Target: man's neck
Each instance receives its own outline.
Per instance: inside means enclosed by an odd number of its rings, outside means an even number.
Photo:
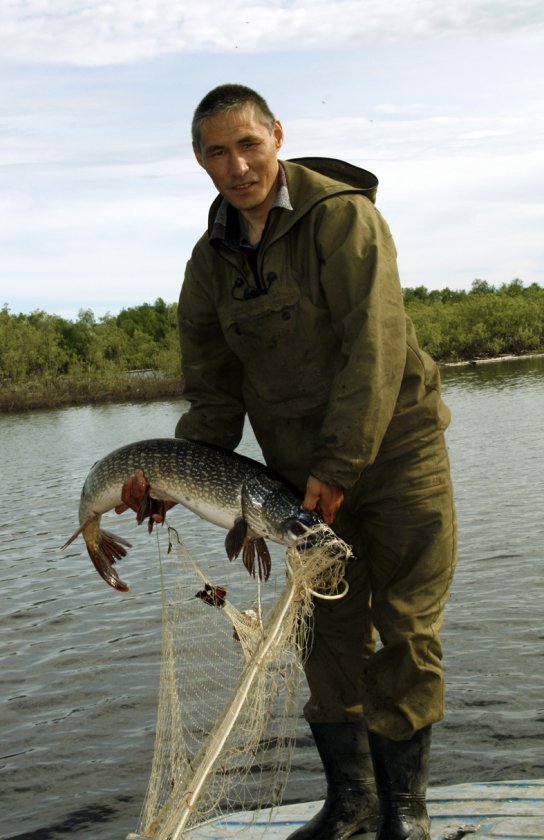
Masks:
[[[261,240],[269,210],[266,210],[266,212],[257,216],[239,211],[240,218],[244,234],[251,245],[257,245]]]

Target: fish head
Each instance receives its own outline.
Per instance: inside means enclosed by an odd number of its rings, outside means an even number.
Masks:
[[[294,541],[293,537],[283,524],[288,520],[295,520],[300,510],[300,500],[289,486],[265,473],[261,473],[244,482],[241,493],[242,516],[251,532],[256,536],[267,538],[279,543],[291,545]]]
[[[270,539],[289,548],[294,547],[301,551],[316,547],[320,543],[338,541],[338,537],[316,510],[309,511],[301,507],[302,501],[290,487],[266,474],[254,477],[244,484],[242,491],[242,511],[243,517],[250,531],[257,536]]]
[[[311,538],[311,534],[324,525],[324,521],[317,511],[311,511],[300,508],[294,515],[289,517],[281,523],[280,529],[284,537],[285,542],[292,545],[297,545]]]
[[[282,542],[290,547],[294,547],[298,552],[303,552],[316,550],[334,554],[338,551],[342,552],[345,560],[350,559],[353,555],[352,549],[340,539],[330,526],[326,524],[320,514],[315,510],[310,511],[303,509],[299,509],[295,516],[290,517],[282,522],[280,528],[284,538]]]

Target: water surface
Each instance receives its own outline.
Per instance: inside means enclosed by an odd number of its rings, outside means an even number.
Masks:
[[[119,840],[136,827],[150,768],[153,745],[160,652],[161,611],[156,543],[125,514],[107,525],[134,543],[121,572],[132,588],[125,596],[110,590],[91,567],[81,539],[63,554],[59,548],[76,527],[78,496],[90,464],[114,447],[143,437],[171,435],[184,403],[179,401],[70,408],[0,416],[0,562],[3,595],[0,616],[0,671],[2,707],[0,722],[1,838]],[[544,411],[544,359],[443,369],[444,392],[454,418],[448,434],[460,527],[460,559],[443,633],[448,684],[446,721],[435,728],[432,784],[485,780],[543,777],[544,603],[542,577],[544,534],[544,448],[541,440]],[[325,788],[305,723],[299,721],[299,741],[286,799],[319,797]],[[176,508],[170,518],[184,537],[206,551],[222,552],[223,532]],[[257,458],[255,443],[248,433],[240,450]]]

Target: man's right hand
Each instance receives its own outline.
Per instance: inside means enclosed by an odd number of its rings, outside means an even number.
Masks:
[[[332,525],[341,506],[344,500],[344,492],[343,488],[336,484],[332,484],[322,481],[313,475],[309,475],[307,482],[305,496],[302,506],[305,510],[312,510],[316,509],[321,515],[326,524]]]

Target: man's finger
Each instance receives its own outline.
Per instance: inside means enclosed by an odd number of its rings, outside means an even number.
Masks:
[[[344,498],[344,490],[338,485],[324,482],[311,474],[307,481],[305,498],[302,505],[304,509],[309,510],[317,509],[326,523],[332,525],[341,506]]]
[[[303,499],[302,507],[307,510],[313,510],[316,508],[320,498],[320,494],[313,491],[310,491],[307,487],[304,501]]]

